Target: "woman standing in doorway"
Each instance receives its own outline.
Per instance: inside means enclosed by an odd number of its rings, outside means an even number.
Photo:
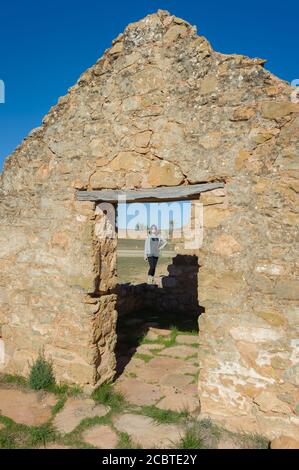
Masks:
[[[154,277],[157,264],[160,254],[160,250],[164,248],[167,242],[160,234],[159,236],[158,230],[156,225],[151,225],[148,236],[145,241],[144,254],[144,259],[148,261],[149,265],[148,276],[148,284],[154,284]]]

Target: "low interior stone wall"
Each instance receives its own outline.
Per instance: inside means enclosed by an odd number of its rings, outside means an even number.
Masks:
[[[145,283],[139,284],[119,284],[116,289],[118,298],[116,307],[119,315],[124,315],[142,309],[153,309],[158,312],[181,312],[185,314],[201,314],[202,308],[198,303],[198,276],[199,266],[198,257],[194,255],[184,255],[178,254],[173,258],[172,263],[168,267],[168,275],[161,278],[159,285],[150,285]]]

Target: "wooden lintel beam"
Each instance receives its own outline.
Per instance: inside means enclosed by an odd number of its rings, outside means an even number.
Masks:
[[[222,188],[226,185],[222,182],[215,182],[213,183],[206,183],[191,185],[185,185],[170,187],[161,187],[145,189],[132,189],[122,190],[114,189],[116,190],[109,189],[86,191],[81,190],[77,191],[77,201],[100,201],[113,203],[130,202],[151,202],[183,200],[189,200],[202,192],[210,191],[214,189]]]

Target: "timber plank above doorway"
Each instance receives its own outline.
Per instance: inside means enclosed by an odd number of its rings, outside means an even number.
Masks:
[[[226,185],[222,182],[215,182],[211,183],[206,183],[190,185],[185,185],[169,187],[162,187],[142,189],[123,189],[125,190],[117,189],[106,189],[89,191],[77,190],[77,201],[103,201],[112,203],[116,203],[124,201],[129,202],[145,202],[186,200],[191,199],[202,192],[210,191],[215,189],[222,188]]]

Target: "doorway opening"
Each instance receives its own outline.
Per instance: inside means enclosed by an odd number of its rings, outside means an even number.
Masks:
[[[98,376],[102,381],[109,365],[110,380],[114,375],[116,388],[121,391],[129,402],[138,405],[153,405],[161,409],[177,411],[198,411],[199,405],[197,380],[199,368],[198,359],[198,318],[205,310],[198,302],[198,276],[200,265],[199,255],[203,237],[203,205],[199,198],[201,193],[225,187],[223,181],[173,187],[161,187],[145,189],[104,189],[93,191],[78,191],[77,197],[79,201],[96,201],[95,234],[96,260],[98,267],[98,287],[97,291],[102,307],[99,311],[96,324],[101,335],[98,344],[99,357]],[[119,217],[115,218],[115,210],[122,203],[179,203],[191,201],[190,223],[181,240],[175,241],[174,255],[167,267],[167,272],[159,276],[161,282],[151,285],[145,282],[146,266],[144,259],[144,272],[137,282],[131,282],[126,273],[126,278],[117,283],[117,240],[114,222],[119,222]],[[139,233],[140,226],[135,222],[133,229]],[[142,252],[142,242],[134,246]],[[152,222],[146,221],[145,232],[147,227]],[[163,228],[158,219],[158,229]],[[123,250],[132,248],[123,246]]]
[[[199,260],[196,250],[187,250],[185,236],[190,225],[192,216],[192,201],[180,200],[175,202],[158,202],[118,204],[117,217],[117,300],[116,309],[118,313],[117,327],[116,362],[116,379],[144,381],[149,384],[154,384],[162,391],[163,386],[159,383],[163,376],[166,384],[168,379],[181,384],[182,392],[185,387],[196,394],[196,377],[198,369],[197,359],[198,339],[198,318],[204,309],[198,304],[198,282]],[[167,242],[159,257],[153,284],[148,281],[149,264],[145,258],[145,242],[152,224],[158,227],[158,236]],[[188,370],[187,377],[184,370]]]

